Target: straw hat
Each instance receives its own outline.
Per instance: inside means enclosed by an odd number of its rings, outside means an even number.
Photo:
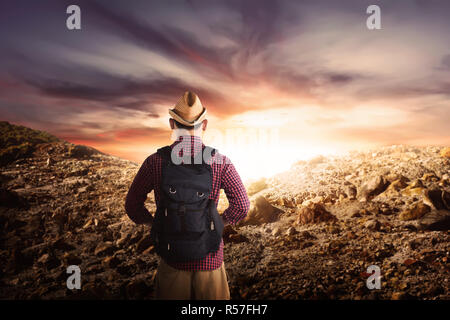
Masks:
[[[169,113],[172,117],[174,119],[180,123],[187,126],[193,126],[201,122],[205,119],[206,113],[206,108],[203,107],[199,98],[196,94],[190,91],[186,91],[176,104],[173,109],[169,109]]]

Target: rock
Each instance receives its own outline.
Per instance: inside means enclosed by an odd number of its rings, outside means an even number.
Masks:
[[[404,292],[393,292],[391,296],[391,300],[404,300],[406,297],[406,293]]]
[[[448,209],[450,210],[450,193],[449,193],[444,190],[435,189],[431,190],[425,190],[423,197],[425,203],[435,210]]]
[[[244,235],[240,234],[231,234],[229,238],[229,242],[234,243],[239,243],[246,242],[249,240]]]
[[[156,251],[155,247],[152,245],[142,252],[142,255],[147,255],[155,253]]]
[[[143,280],[134,280],[130,282],[126,285],[125,293],[126,291],[126,297],[129,299],[140,299],[148,297],[151,292],[152,291],[150,286]]]
[[[88,187],[86,186],[82,187],[81,187],[77,189],[77,193],[79,194],[81,193],[85,193],[87,191]]]
[[[122,276],[129,277],[133,274],[134,270],[134,268],[132,265],[128,264],[121,264],[116,268],[117,272],[121,274]]]
[[[223,230],[222,236],[225,243],[229,241],[231,235],[237,234],[237,231],[230,225],[226,225]]]
[[[296,207],[295,200],[291,198],[284,197],[283,199],[283,203],[285,207],[290,208],[294,208]]]
[[[421,180],[428,182],[438,181],[439,180],[437,176],[433,173],[426,173],[422,176]]]
[[[80,258],[76,255],[73,253],[67,252],[63,254],[63,259],[67,266],[72,265],[80,265],[82,262],[81,258]]]
[[[306,224],[323,222],[334,221],[338,219],[335,216],[327,211],[321,204],[317,203],[311,203],[309,206],[298,209],[298,215],[296,223],[302,225]]]
[[[401,191],[401,195],[411,197],[417,196],[415,197],[421,197],[425,194],[426,190],[427,189],[420,185],[422,184],[412,182],[414,183],[407,185],[409,186],[402,190]],[[419,181],[421,180],[416,180]]]
[[[103,243],[98,244],[96,248],[95,249],[94,254],[98,256],[107,255],[112,254],[115,250],[115,248],[112,243],[108,241]]]
[[[124,234],[123,234],[121,238],[116,241],[116,245],[119,247],[125,247],[130,239],[131,238],[131,234],[130,233],[126,233]]]
[[[279,217],[279,215],[282,211],[269,203],[262,195],[251,201],[251,206],[246,218],[241,221],[238,225],[258,225],[263,223],[267,223],[276,221]]]
[[[345,235],[348,240],[350,240],[357,239],[358,237],[354,232],[350,231],[347,231]]]
[[[137,242],[137,246],[136,249],[138,253],[141,253],[152,245],[152,241],[149,235],[145,235],[147,236],[143,236],[143,238]]]
[[[284,206],[284,199],[281,197],[278,198],[274,201],[271,202],[274,203],[276,205],[280,206]]]
[[[326,157],[322,155],[318,155],[320,156],[317,156],[313,158],[308,161],[308,164],[312,165],[316,165],[322,163],[326,161]]]
[[[89,157],[95,154],[100,154],[101,152],[91,147],[90,147],[83,145],[71,145],[69,148],[68,152],[68,156],[74,158],[78,158]]]
[[[382,192],[386,189],[387,185],[387,184],[382,176],[378,175],[371,178],[364,183],[362,185],[358,193],[362,201],[366,201],[370,199],[370,197],[374,196],[381,193]]]
[[[386,190],[377,197],[378,198],[388,198],[388,199],[392,197],[397,196],[400,191],[408,186],[408,184],[407,184],[409,180],[403,176],[400,176],[400,178],[395,180],[390,183]]]
[[[307,231],[304,231],[300,233],[301,237],[305,239],[312,240],[317,239],[316,236],[312,235],[311,233]]]
[[[298,232],[294,227],[290,227],[286,232],[286,235],[290,236],[293,235],[297,234]]]
[[[96,300],[105,299],[106,295],[105,284],[99,283],[100,284],[90,282],[83,285],[83,283],[82,282],[81,291],[82,289],[81,295],[82,299]]]
[[[370,230],[373,231],[379,231],[381,226],[380,222],[377,220],[368,220],[364,225],[365,228]]]
[[[404,211],[400,214],[399,218],[404,221],[419,219],[427,213],[431,211],[431,207],[427,205],[422,202],[417,202],[414,206]]]
[[[334,225],[329,225],[326,229],[328,233],[333,234],[339,234],[340,232],[339,226],[338,228],[337,226],[333,224]]]
[[[267,188],[268,186],[265,178],[260,179],[252,183],[248,186],[247,191],[248,195],[251,196]]]
[[[244,235],[240,234],[235,230],[233,228],[231,225],[226,225],[224,228],[223,235],[223,239],[225,243],[236,243],[247,242],[248,240]]]
[[[0,188],[0,206],[12,208],[28,208],[29,206],[28,201],[17,193],[17,192],[5,189],[1,187]]]
[[[59,260],[54,256],[50,254],[47,253],[43,255],[37,260],[37,263],[43,265],[47,270],[51,270],[57,267],[61,264]]]
[[[345,192],[350,200],[354,200],[356,199],[357,191],[356,187],[353,185],[349,185],[347,186],[346,187]]]
[[[446,191],[442,191],[441,197],[442,201],[442,202],[447,210],[450,210],[450,193]]]
[[[419,229],[424,230],[432,230],[441,231],[450,229],[450,211],[446,210],[433,210],[422,217],[419,221]]]
[[[119,257],[114,256],[111,256],[107,257],[102,260],[102,264],[106,267],[109,268],[114,268],[118,266],[121,262],[121,260],[117,258]]]
[[[273,229],[271,233],[272,236],[277,236],[281,234],[281,232],[280,228],[277,227]]]
[[[60,250],[63,251],[70,251],[75,249],[75,247],[71,244],[67,242],[65,238],[61,237],[56,239],[51,243],[51,247],[54,249]]]
[[[55,161],[52,157],[48,157],[46,163],[47,167],[49,167],[55,163]]]
[[[446,158],[450,158],[450,147],[446,147],[442,149],[441,148],[440,155],[440,156]]]

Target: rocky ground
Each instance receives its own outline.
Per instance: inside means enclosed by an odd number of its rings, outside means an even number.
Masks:
[[[450,149],[434,147],[391,146],[364,153],[353,153],[339,157],[321,157],[295,164],[288,172],[247,185],[252,204],[248,217],[237,226],[227,227],[224,234],[225,258],[232,299],[449,299],[450,211]],[[124,202],[127,191],[140,165],[101,153],[93,149],[61,141],[36,144],[32,153],[3,165],[0,172],[0,295],[1,299],[50,299],[107,298],[130,299],[153,298],[153,281],[158,260],[149,237],[149,227],[136,225],[125,215]],[[82,274],[82,290],[66,289],[66,267],[73,264],[80,266]],[[381,271],[381,289],[369,290],[366,286],[369,265],[378,265]],[[145,204],[152,213],[155,206],[152,193]],[[220,199],[219,212],[227,207],[226,199]]]

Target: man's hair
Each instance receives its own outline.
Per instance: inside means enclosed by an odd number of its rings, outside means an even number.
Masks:
[[[199,129],[202,124],[203,123],[199,123],[194,126],[189,126],[182,124],[174,119],[173,119],[177,128],[181,129],[190,130],[194,129],[195,130]]]

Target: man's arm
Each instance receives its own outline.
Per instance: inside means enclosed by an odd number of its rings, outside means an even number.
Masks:
[[[235,224],[246,217],[250,207],[250,202],[245,188],[238,173],[237,172],[234,166],[229,159],[226,158],[226,162],[221,178],[221,188],[223,188],[226,195],[229,203],[229,207],[223,212],[222,216],[225,223]]]
[[[130,219],[137,224],[151,224],[153,220],[152,216],[146,208],[144,203],[147,198],[147,194],[151,192],[154,188],[153,182],[154,178],[153,161],[154,161],[152,155],[144,161],[134,179],[127,194],[125,204],[125,210]]]

